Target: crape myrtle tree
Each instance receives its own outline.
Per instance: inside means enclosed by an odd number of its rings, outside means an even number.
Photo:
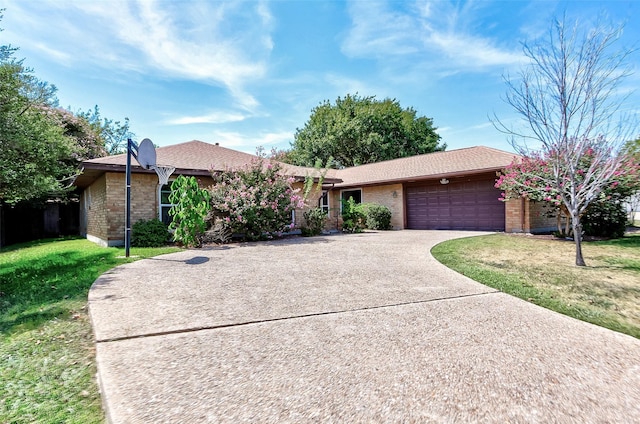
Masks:
[[[411,108],[402,108],[398,101],[387,98],[381,101],[372,96],[347,95],[343,98],[338,97],[334,104],[327,100],[313,109],[310,117],[303,128],[297,129],[291,150],[278,153],[275,158],[292,164],[312,167],[319,159],[323,164],[333,157],[332,167],[338,168],[359,165],[443,150],[447,147],[442,144],[431,119],[423,116],[417,116],[417,112]]]
[[[559,185],[555,184],[556,177],[548,160],[536,155],[532,155],[515,161],[502,171],[495,185],[499,189],[503,190],[502,200],[513,198],[524,197],[530,200],[548,203],[550,211],[557,217],[558,232],[566,236],[572,235],[571,216],[563,200],[562,189],[566,184]],[[607,184],[600,189],[600,193],[589,205],[584,216],[587,218],[585,224],[594,229],[602,228],[610,232],[604,234],[600,233],[594,235],[620,236],[620,222],[614,222],[628,201],[640,191],[640,165],[634,158],[628,157],[610,179]],[[581,180],[587,177],[594,150],[589,150],[583,157],[576,172],[577,178]],[[622,233],[626,222],[626,217],[622,217]],[[589,220],[590,215],[594,215],[594,219]]]
[[[565,16],[562,20],[555,20],[546,38],[523,44],[523,53],[530,61],[516,79],[505,78],[508,88],[505,100],[523,120],[522,129],[511,127],[495,116],[494,124],[498,129],[508,134],[512,145],[517,152],[526,157],[541,159],[548,168],[545,173],[549,176],[539,189],[543,191],[550,189],[559,196],[556,200],[563,205],[570,217],[575,245],[575,262],[577,266],[585,266],[582,250],[582,229],[581,218],[589,206],[621,171],[626,158],[622,150],[624,143],[637,136],[635,124],[620,112],[626,98],[618,95],[617,89],[630,72],[627,61],[633,50],[627,49],[615,50],[614,46],[621,32],[621,27],[611,28],[601,22],[591,26],[576,22],[570,26]],[[584,166],[587,155],[589,159],[588,165]]]
[[[211,172],[215,184],[209,188],[213,225],[218,221],[226,229],[231,233],[241,234],[248,240],[268,239],[279,236],[293,229],[292,216],[293,210],[303,208],[305,204],[299,189],[293,188],[294,178],[286,175],[280,163],[267,160],[259,148],[256,160],[240,168]]]
[[[637,212],[640,208],[640,187],[637,191],[630,195],[626,201],[626,205],[629,212],[629,221],[631,225],[635,225],[636,218],[637,216]],[[640,138],[635,139],[637,140],[630,141],[626,144],[625,149],[626,154],[630,157],[635,166],[640,166]]]

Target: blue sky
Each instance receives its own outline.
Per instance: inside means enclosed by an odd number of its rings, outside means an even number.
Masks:
[[[303,127],[313,108],[321,102],[354,93],[397,99],[403,107],[414,107],[420,116],[431,117],[448,150],[482,144],[512,152],[506,138],[494,128],[487,117],[495,113],[507,123],[516,117],[502,99],[506,89],[502,75],[515,74],[525,64],[520,43],[545,35],[553,17],[564,14],[587,25],[597,16],[605,14],[612,23],[626,23],[620,47],[640,43],[640,2],[636,1],[358,1],[158,1],[0,0],[0,8],[5,8],[0,43],[20,47],[18,54],[40,79],[56,84],[61,107],[87,110],[98,104],[104,116],[120,121],[127,116],[138,139],[149,138],[161,146],[197,139],[252,153],[259,145],[267,148],[289,148],[297,128]],[[637,73],[626,80],[624,90],[634,90],[640,84],[640,58],[635,53],[632,64]],[[625,106],[627,112],[638,114],[640,93],[632,93]]]

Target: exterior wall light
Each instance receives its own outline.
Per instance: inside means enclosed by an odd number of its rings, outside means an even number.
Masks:
[[[449,182],[449,180],[445,178],[442,178],[440,181],[441,184],[444,185],[448,184]]]

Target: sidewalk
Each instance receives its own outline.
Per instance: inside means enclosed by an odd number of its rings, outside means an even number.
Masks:
[[[182,252],[121,266],[99,277],[88,296],[96,340],[99,380],[109,420],[114,423],[279,422],[634,422],[640,415],[640,340],[559,315],[478,284],[438,264],[428,252],[432,246],[445,239],[478,234],[458,232],[402,231],[285,240],[267,243],[253,243]]]

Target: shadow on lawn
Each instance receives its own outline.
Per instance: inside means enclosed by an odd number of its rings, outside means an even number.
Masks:
[[[117,250],[90,253],[82,252],[52,252],[34,260],[3,264],[0,274],[0,333],[7,333],[36,328],[46,321],[70,313],[69,307],[63,303],[69,300],[86,300],[88,291],[91,285],[102,272],[122,262],[116,259]]]

